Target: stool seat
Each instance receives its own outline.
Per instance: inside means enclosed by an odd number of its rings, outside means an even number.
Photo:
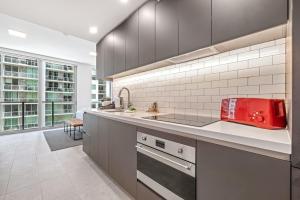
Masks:
[[[83,120],[79,119],[70,119],[72,120],[67,120],[69,121],[65,122],[74,127],[83,126]]]

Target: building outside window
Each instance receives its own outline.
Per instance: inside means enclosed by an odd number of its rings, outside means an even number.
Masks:
[[[111,92],[110,86],[111,88],[111,84],[109,81],[97,80],[96,75],[96,70],[95,66],[92,70],[92,83],[91,87],[92,91],[92,100],[91,107],[92,109],[96,109],[100,107],[101,105],[101,103],[104,98],[110,98],[111,96],[110,92]]]
[[[76,66],[64,63],[59,63],[47,61],[43,61],[43,59],[20,55],[16,55],[4,52],[0,52],[0,132],[45,127],[52,126],[52,101],[54,104],[54,118],[53,122],[55,126],[64,122],[63,121],[72,117],[76,110],[76,102],[74,101],[76,98]],[[24,119],[22,116],[24,113]]]

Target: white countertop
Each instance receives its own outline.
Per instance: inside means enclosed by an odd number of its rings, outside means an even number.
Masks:
[[[218,144],[225,142],[234,146],[238,145],[245,147],[245,150],[252,148],[264,150],[268,152],[283,154],[289,156],[291,153],[291,139],[288,130],[268,130],[229,122],[219,121],[203,127],[197,127],[158,121],[141,118],[143,117],[156,115],[152,113],[142,112],[127,113],[119,112],[91,111],[86,111],[89,113],[99,115],[111,119],[147,128],[151,128],[157,130],[179,135],[195,139],[214,142]]]

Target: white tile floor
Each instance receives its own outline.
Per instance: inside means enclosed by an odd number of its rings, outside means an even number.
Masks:
[[[75,147],[52,152],[50,150],[42,132],[37,132],[0,136],[0,200],[99,200],[122,200],[131,199],[131,197],[116,185],[96,166],[82,150],[82,146]]]

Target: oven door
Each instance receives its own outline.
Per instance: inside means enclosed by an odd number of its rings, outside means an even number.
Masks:
[[[138,143],[137,148],[137,176],[138,180],[142,182],[165,199],[180,200],[184,199],[189,200],[196,200],[196,189],[195,168],[194,164],[152,148]]]

